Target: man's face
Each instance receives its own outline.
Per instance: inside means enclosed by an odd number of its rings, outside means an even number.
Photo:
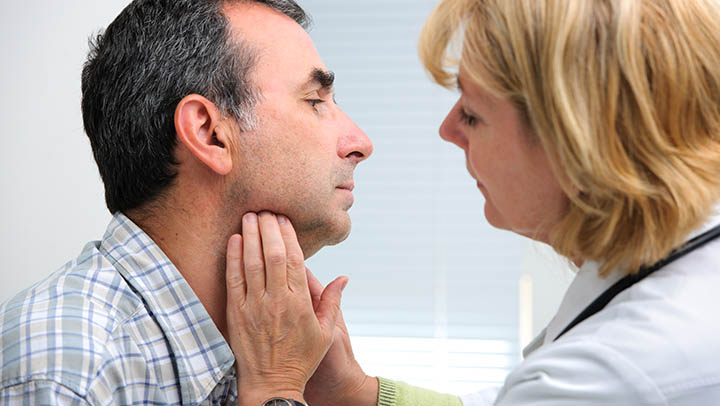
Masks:
[[[319,56],[308,34],[290,18],[262,5],[245,3],[227,8],[226,12],[234,35],[239,35],[259,52],[259,56],[251,78],[261,96],[255,108],[257,123],[256,129],[238,134],[229,205],[236,205],[242,198],[248,211],[268,210],[287,215],[294,225],[306,257],[311,256],[324,245],[335,244],[345,239],[349,233],[351,224],[347,211],[353,203],[353,172],[356,165],[372,153],[372,143],[359,127],[333,102],[332,78]]]

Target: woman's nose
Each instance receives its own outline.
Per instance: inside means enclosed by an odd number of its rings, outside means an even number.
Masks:
[[[440,137],[444,140],[452,143],[464,150],[466,150],[468,145],[467,139],[462,132],[458,115],[459,114],[458,105],[456,104],[450,111],[441,125],[439,131]]]

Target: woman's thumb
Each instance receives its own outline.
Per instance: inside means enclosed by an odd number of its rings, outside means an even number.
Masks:
[[[325,287],[321,297],[320,302],[317,308],[316,315],[323,330],[331,336],[340,312],[340,307],[342,292],[347,285],[349,281],[348,277],[342,276],[336,279]]]

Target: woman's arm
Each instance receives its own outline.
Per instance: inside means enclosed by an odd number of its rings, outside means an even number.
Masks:
[[[356,360],[351,346],[349,334],[342,315],[341,310],[337,319],[332,346],[306,387],[305,396],[311,406],[432,406],[436,405],[447,406],[461,406],[462,402],[455,396],[443,394],[382,378],[377,378],[366,375]],[[308,269],[307,276],[310,292],[316,307],[323,292],[323,286]]]
[[[378,406],[462,406],[461,400],[455,396],[432,391],[427,389],[412,386],[402,382],[398,382],[379,377],[380,386],[378,402]]]
[[[240,406],[259,406],[272,397],[284,397],[308,403],[313,406],[331,405],[360,406],[426,406],[437,405],[458,406],[462,404],[457,397],[438,393],[385,379],[366,376],[354,357],[348,332],[339,307],[342,290],[347,282],[347,278],[338,278],[324,288],[304,265],[304,257],[293,228],[287,218],[264,212],[257,216],[251,213],[243,217],[243,235],[234,235],[229,239],[227,254],[227,294],[228,340],[236,357]]]

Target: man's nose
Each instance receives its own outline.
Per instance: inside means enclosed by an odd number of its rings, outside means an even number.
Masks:
[[[342,111],[342,135],[338,145],[338,155],[342,158],[349,158],[356,164],[368,158],[372,153],[374,148],[370,139],[358,125],[353,121]]]
[[[450,111],[441,125],[439,131],[440,137],[444,140],[452,143],[464,150],[467,150],[468,144],[467,139],[460,130],[459,125],[460,121],[458,116],[459,114],[459,101]]]

